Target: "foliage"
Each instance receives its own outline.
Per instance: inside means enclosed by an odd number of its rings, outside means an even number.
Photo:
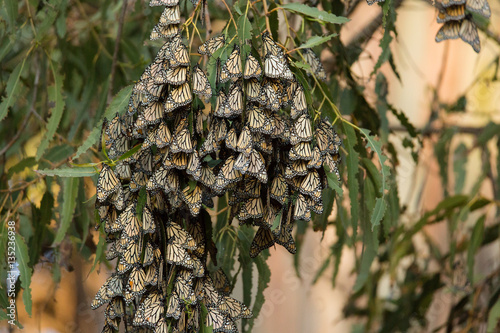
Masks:
[[[456,297],[445,324],[448,330],[485,325],[493,332],[500,316],[499,270],[494,270],[485,275],[479,274],[475,265],[477,253],[500,238],[497,207],[500,195],[499,124],[492,120],[487,126],[464,130],[474,136],[473,144],[463,143],[463,128],[438,124],[436,117],[466,109],[466,97],[448,105],[440,100],[436,89],[428,124],[418,131],[410,122],[403,111],[395,109],[387,99],[387,80],[380,68],[385,64],[399,77],[389,45],[395,44],[397,11],[402,1],[386,1],[382,6],[384,33],[379,45],[383,50],[374,67],[372,77],[377,80],[377,103],[367,98],[365,85],[352,70],[358,60],[365,40],[345,45],[338,36],[353,10],[339,1],[320,1],[321,6],[268,0],[255,3],[241,0],[225,5],[216,1],[207,1],[209,19],[227,21],[224,30],[236,36],[246,52],[251,52],[246,40],[254,41],[266,29],[290,51],[291,69],[305,89],[307,102],[319,111],[314,116],[328,118],[343,139],[339,181],[329,172],[328,187],[324,190],[325,214],[314,216],[311,224],[316,232],[334,230],[338,239],[317,275],[316,280],[328,270],[333,270],[334,284],[344,249],[355,249],[357,276],[353,291],[344,309],[345,316],[363,318],[363,331],[402,332],[426,327],[429,305],[445,291]],[[15,220],[18,230],[16,238],[20,276],[15,288],[24,290],[22,300],[27,311],[31,312],[30,283],[33,268],[43,259],[52,261],[55,280],[60,277],[57,267],[70,267],[69,256],[61,256],[61,244],[69,244],[87,261],[94,255],[94,267],[105,260],[105,239],[103,231],[89,232],[99,221],[94,218],[94,194],[98,171],[103,163],[115,164],[98,145],[104,118],[111,119],[115,113],[123,114],[134,83],[139,79],[146,65],[152,63],[161,42],[145,42],[161,12],[140,1],[133,2],[48,0],[19,2],[4,0],[0,8],[0,90],[2,94],[0,114],[2,173],[0,207],[2,222],[0,236],[1,289],[6,291],[6,223]],[[264,301],[263,291],[269,282],[268,249],[254,260],[248,254],[254,232],[252,228],[228,226],[224,213],[228,203],[222,196],[212,211],[212,238],[219,266],[231,280],[241,279],[243,283],[243,300],[257,316]],[[432,209],[417,216],[409,214],[399,201],[397,169],[403,156],[395,150],[394,128],[389,127],[388,113],[392,113],[401,125],[405,136],[403,143],[417,163],[422,141],[440,134],[434,150],[439,166],[444,199]],[[199,44],[210,35],[201,24],[202,16],[188,1],[182,7],[186,33]],[[328,78],[324,82],[307,62],[310,47],[317,54],[325,53],[336,64],[326,69]],[[450,245],[444,252],[427,233],[426,227],[437,223],[446,223]],[[481,155],[479,175],[473,180],[466,167],[471,156]],[[391,281],[391,292],[382,298],[378,292],[387,276]],[[416,239],[422,237],[430,255],[422,258]],[[215,82],[215,62],[207,62],[210,84]],[[243,320],[243,331],[252,330],[253,319]],[[138,150],[137,146],[120,158],[128,158]],[[309,228],[298,228],[296,239]],[[485,185],[492,188],[490,196],[482,190]],[[6,299],[0,298],[1,308],[7,308]],[[221,52],[215,56],[228,57],[228,52]],[[254,276],[258,277],[258,285],[253,287]],[[124,21],[117,20],[123,12]],[[477,302],[481,296],[488,301]],[[333,220],[327,217],[333,211]]]

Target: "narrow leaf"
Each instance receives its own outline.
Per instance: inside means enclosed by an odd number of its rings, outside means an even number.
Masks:
[[[53,73],[54,79],[54,85],[48,87],[49,106],[51,104],[51,116],[47,124],[47,131],[38,148],[36,155],[36,159],[39,160],[45,151],[48,147],[50,142],[55,134],[63,115],[63,112],[65,105],[62,94],[63,88],[63,77],[56,70],[52,61],[50,64]]]
[[[332,38],[338,36],[338,35],[339,34],[335,33],[327,36],[314,36],[310,38],[304,43],[298,47],[298,49],[311,48],[322,44],[327,42]]]
[[[251,30],[252,26],[246,15],[242,15],[238,20],[238,36],[241,42],[241,43],[245,43],[245,41],[251,39],[252,35]]]
[[[32,305],[31,288],[30,288],[32,273],[32,269],[29,265],[29,261],[28,249],[26,244],[24,240],[20,235],[21,234],[15,233],[15,245],[16,260],[20,274],[21,287],[23,288],[23,293],[22,297],[25,308],[30,317],[32,313]]]
[[[6,96],[2,98],[2,102],[0,104],[0,121],[4,119],[8,112],[8,109],[13,105],[19,94],[21,86],[20,78],[27,59],[26,57],[22,62],[16,66],[11,74],[8,79],[5,92],[6,92]],[[15,0],[16,6],[17,10],[17,3]]]
[[[57,233],[54,240],[53,245],[57,245],[63,240],[72,221],[74,212],[76,205],[76,200],[78,192],[78,187],[80,178],[65,178],[63,184],[63,197],[64,199],[61,210],[61,219]]]
[[[353,239],[355,239],[357,232],[359,216],[359,185],[357,177],[358,171],[359,157],[359,153],[353,149],[356,142],[356,135],[353,128],[351,126],[343,125],[344,131],[346,137],[345,144],[347,149],[346,160],[347,169],[348,177],[347,183],[349,192],[349,196],[351,204],[351,217],[353,233]]]
[[[81,167],[69,168],[65,167],[67,168],[51,169],[38,170],[35,172],[45,175],[49,176],[70,177],[88,177],[98,173],[95,167]]]
[[[281,7],[294,12],[307,16],[320,22],[327,23],[338,24],[342,24],[350,21],[350,19],[332,14],[321,10],[315,7],[310,7],[304,4],[296,3],[290,3],[281,5]]]
[[[483,239],[484,231],[484,225],[486,216],[482,215],[478,220],[475,225],[470,239],[467,256],[467,260],[468,278],[471,283],[474,284],[474,261],[475,255],[480,246]]]

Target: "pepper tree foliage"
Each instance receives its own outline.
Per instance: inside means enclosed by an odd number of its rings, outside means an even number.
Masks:
[[[207,195],[202,195],[202,202],[183,210],[181,223],[153,211],[153,219],[166,219],[154,225],[165,235],[168,228],[179,229],[186,242],[156,239],[154,233],[137,236],[134,230],[115,232],[95,211],[94,202],[98,201],[99,212],[109,209],[108,196],[118,201],[134,197],[134,217],[143,228],[144,208],[158,199],[148,199],[148,182],[130,181],[121,194],[117,187],[95,199],[87,188],[89,176],[97,186],[100,170],[130,162],[149,179],[154,174],[135,165],[144,145],[150,145],[153,159],[168,156],[146,132],[157,124],[137,125],[137,114],[127,122],[131,99],[147,68],[154,60],[163,43],[148,40],[163,12],[143,2],[81,1],[58,0],[21,2],[4,0],[0,11],[2,28],[0,55],[2,63],[1,84],[4,91],[0,109],[2,134],[2,184],[0,250],[3,267],[7,264],[7,220],[17,221],[16,258],[20,273],[16,286],[29,315],[31,311],[30,282],[36,263],[51,261],[55,281],[60,280],[60,267],[71,269],[70,258],[60,247],[68,244],[85,259],[93,258],[95,266],[110,259],[108,242],[125,235],[123,243],[146,239],[141,245],[159,253],[151,259],[157,264],[167,258],[167,247],[174,245],[188,255],[152,277],[160,291],[152,294],[153,284],[145,291],[135,290],[128,277],[104,288],[93,303],[94,307],[111,300],[106,313],[109,330],[121,315],[134,327],[134,322],[166,329],[184,325],[193,329],[196,310],[200,328],[233,331],[233,319],[243,317],[241,330],[250,331],[264,301],[263,291],[270,279],[267,248],[251,259],[253,237],[257,230],[265,230],[272,241],[292,230],[280,227],[285,213],[294,214],[302,183],[285,182],[295,194],[285,199],[283,211],[264,225],[259,216],[250,216],[251,223],[228,223],[228,219],[250,213],[232,210],[235,195],[221,194],[213,208]],[[387,1],[381,5],[385,32],[380,44],[383,50],[372,74],[376,81],[377,105],[366,100],[363,85],[351,70],[362,50],[363,39],[345,46],[337,36],[357,2],[347,7],[341,1],[320,1],[321,5],[270,1],[206,2],[199,5],[180,1],[181,44],[190,49],[189,76],[194,75],[197,62],[207,74],[213,96],[208,101],[193,96],[191,108],[165,119],[173,138],[186,129],[193,138],[192,146],[200,149],[207,139],[220,87],[227,94],[234,82],[220,84],[218,76],[238,44],[243,68],[251,53],[265,71],[267,53],[262,50],[262,37],[268,31],[279,53],[277,57],[289,67],[291,74],[279,74],[279,89],[288,89],[292,75],[303,88],[312,129],[316,129],[323,119],[333,125],[343,141],[337,152],[340,181],[330,166],[318,174],[322,181],[323,212],[308,201],[306,210],[311,207],[311,222],[297,221],[291,240],[281,242],[300,260],[301,236],[310,226],[318,232],[335,232],[337,238],[316,277],[332,269],[334,284],[343,250],[356,247],[356,284],[344,310],[345,317],[367,318],[358,330],[403,331],[427,326],[426,313],[434,296],[450,290],[457,296],[446,323],[448,330],[485,325],[493,331],[500,313],[497,270],[483,276],[474,271],[475,252],[499,238],[497,221],[489,223],[485,209],[494,208],[499,194],[498,170],[492,170],[490,141],[497,143],[498,123],[477,129],[473,147],[460,144],[452,151],[452,142],[460,140],[458,127],[444,128],[435,149],[446,198],[433,209],[417,217],[406,215],[399,202],[396,168],[400,158],[391,140],[387,117],[392,112],[405,130],[404,146],[411,151],[416,163],[422,139],[433,133],[414,129],[403,112],[387,102],[387,80],[378,70],[385,61],[398,75],[391,51],[399,2]],[[412,239],[427,225],[443,221],[447,222],[451,246],[443,253],[429,237],[424,237],[431,254],[422,260]],[[273,153],[279,148],[290,154],[290,139],[252,130],[252,135],[269,138],[248,149],[263,158],[270,178],[276,175],[262,146],[270,142]],[[164,204],[184,206],[192,192],[210,187],[188,172],[180,172],[177,202]],[[481,174],[471,191],[465,191],[465,160],[478,149],[483,156]],[[443,114],[466,110],[465,95],[452,105],[443,104],[436,93],[428,128]],[[129,149],[117,152],[109,125],[120,118],[125,133],[131,129]],[[197,46],[214,36],[225,36],[226,45],[210,57],[195,56]],[[179,302],[174,314],[153,323],[143,312],[148,308],[169,310],[168,302]],[[334,66],[325,71],[326,81],[322,80],[321,68],[307,56],[324,51],[333,58]],[[211,302],[188,291],[183,299],[170,297],[174,288],[192,289],[199,285],[216,300]],[[397,293],[386,299],[379,298],[377,290],[388,274]],[[217,159],[228,159],[217,151],[199,162],[218,172]],[[229,294],[238,278],[243,281],[243,303],[232,299]],[[270,184],[262,181],[258,198],[268,208]],[[222,31],[207,31],[207,23],[218,19],[227,22]],[[24,133],[35,133],[39,144],[34,153],[27,150],[31,137]],[[225,121],[228,130],[242,131],[243,124],[233,119]],[[139,271],[140,266],[118,261],[118,270]],[[203,241],[196,240],[190,226],[202,226]],[[493,197],[487,197],[480,191],[483,183],[493,186]],[[6,270],[1,269],[1,288],[6,291]],[[0,304],[5,309],[9,301],[1,291]],[[203,135],[194,136],[201,116]],[[98,242],[93,242],[92,226],[98,227]],[[282,114],[291,115],[293,108],[289,102]],[[230,301],[238,308],[232,317],[228,305]],[[460,238],[460,232],[471,229],[469,238]],[[252,296],[254,274],[260,279]],[[462,270],[467,282],[456,282]],[[250,110],[245,103],[243,117],[249,117]],[[448,163],[453,162],[454,175],[448,173]],[[440,265],[438,270],[427,269],[430,263]],[[0,318],[6,319],[6,312],[0,310]],[[412,223],[401,223],[402,218],[410,219]],[[266,98],[254,105],[270,102]],[[472,227],[464,225],[473,218]],[[236,89],[247,88],[245,82]],[[236,150],[235,159],[243,152]],[[335,210],[334,220],[328,218]]]

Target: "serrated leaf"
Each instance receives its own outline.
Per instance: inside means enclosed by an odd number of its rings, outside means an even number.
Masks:
[[[337,32],[327,36],[314,36],[310,38],[304,43],[299,46],[298,49],[311,48],[322,44],[327,42],[332,38],[338,36]]]
[[[52,105],[51,110],[51,115],[48,121],[47,126],[47,130],[38,148],[36,155],[36,159],[39,160],[45,151],[48,147],[50,142],[55,134],[60,122],[63,115],[65,104],[62,94],[63,90],[63,77],[56,70],[52,61],[49,66],[51,67],[54,79],[54,85],[48,87],[49,105]]]
[[[241,43],[245,43],[245,41],[251,39],[252,35],[251,30],[252,26],[246,15],[242,15],[238,20],[238,36],[240,40]]]
[[[251,332],[254,324],[254,319],[257,318],[260,312],[265,301],[264,290],[267,288],[270,281],[271,272],[264,256],[262,252],[256,259],[255,262],[257,267],[258,277],[257,289],[254,304],[252,309],[253,315],[252,319],[249,320],[249,326],[248,331]]]
[[[15,248],[16,260],[20,274],[21,288],[23,288],[23,293],[22,297],[25,308],[30,317],[32,313],[32,305],[31,288],[30,288],[32,273],[32,269],[29,265],[29,261],[28,249],[26,244],[24,240],[19,233],[15,233]]]
[[[21,85],[20,78],[26,62],[27,58],[26,56],[23,61],[15,67],[13,71],[10,75],[5,90],[6,96],[2,98],[2,102],[0,104],[0,121],[4,119],[8,112],[8,110],[14,103],[16,101],[20,91]],[[16,4],[17,7],[17,1]]]
[[[98,173],[97,169],[93,167],[79,167],[69,168],[65,167],[67,168],[52,169],[36,170],[36,172],[45,175],[49,176],[70,177],[87,177],[92,176]]]
[[[375,153],[379,161],[382,178],[382,183],[379,189],[379,192],[382,196],[380,202],[378,199],[376,202],[375,208],[372,213],[371,220],[372,228],[379,224],[383,217],[384,216],[387,204],[385,200],[385,191],[388,190],[388,178],[390,174],[390,169],[384,162],[388,159],[382,152],[382,145],[380,141],[375,140],[375,137],[370,135],[370,131],[366,129],[361,128],[360,131],[365,137],[367,141],[366,148],[372,149]]]
[[[103,116],[101,119],[88,136],[82,145],[78,149],[75,155],[75,159],[85,152],[93,145],[98,141],[104,118],[110,119],[117,113],[121,113],[125,108],[128,104],[129,99],[132,92],[133,86],[129,85],[118,92],[114,97],[109,105],[105,111]]]
[[[392,0],[387,0],[382,4],[383,20],[382,26],[384,27],[384,34],[379,43],[380,47],[382,51],[373,70],[371,74],[372,76],[380,68],[382,64],[389,60],[392,54],[390,48],[390,44],[393,38],[391,32],[395,32],[395,28],[394,23],[396,18],[396,14]]]
[[[57,245],[63,240],[72,221],[77,201],[78,189],[80,178],[65,178],[63,184],[63,201],[60,215],[61,217],[59,225],[53,244],[53,246]]]
[[[333,14],[320,10],[315,7],[311,7],[304,4],[296,3],[290,3],[281,5],[282,8],[301,14],[313,19],[322,23],[342,24],[350,21],[350,19],[341,16],[337,16]]]

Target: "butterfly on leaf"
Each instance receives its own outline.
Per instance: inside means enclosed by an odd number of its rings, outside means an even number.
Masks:
[[[240,54],[240,49],[238,45],[235,45],[233,50],[228,59],[222,67],[221,70],[219,79],[221,83],[227,82],[230,79],[238,78],[242,76],[242,66]]]
[[[226,36],[222,35],[220,36],[212,37],[204,43],[198,48],[198,53],[205,55],[211,56],[221,47],[225,44],[225,37]]]

